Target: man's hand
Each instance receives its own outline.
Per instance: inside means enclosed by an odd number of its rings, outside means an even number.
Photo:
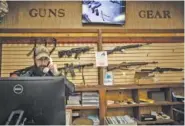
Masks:
[[[17,74],[13,74],[9,77],[18,77]]]
[[[54,76],[58,76],[60,74],[58,70],[57,64],[50,64],[48,67],[53,74]]]

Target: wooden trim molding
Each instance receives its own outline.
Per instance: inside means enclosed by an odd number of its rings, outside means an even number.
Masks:
[[[115,37],[117,38],[113,37],[107,37],[103,38],[103,43],[172,43],[179,42],[177,43],[182,42],[183,44],[184,40],[184,37],[126,37],[128,38],[124,37],[125,38],[121,37]]]
[[[14,29],[12,29],[6,28],[8,29],[4,28],[5,29],[0,28],[0,33],[98,33],[98,29],[35,29],[37,28],[33,29],[16,29],[18,28]]]
[[[97,37],[97,33],[0,33],[0,37]]]
[[[94,33],[98,33],[99,29],[94,28],[90,29],[89,28],[85,29],[84,28],[82,29],[57,29],[53,28],[55,29],[50,28],[44,29],[38,29],[36,28],[32,29],[24,28],[26,29],[22,29],[14,28],[16,29],[10,28],[0,28],[0,33],[84,33],[82,32],[86,33],[89,32]],[[184,29],[115,29],[117,28],[113,29],[103,29],[102,27],[102,33],[116,33],[114,32],[119,33],[184,33]]]
[[[75,37],[73,38],[69,38],[63,37],[65,38],[61,38],[53,37],[57,40],[57,44],[66,43],[95,43],[99,42],[97,40],[97,38],[93,37],[80,37],[82,38],[78,37],[79,38]],[[3,42],[3,43],[10,44],[22,44],[20,43],[24,44],[22,43],[27,44],[33,44],[33,40],[34,41],[32,37],[28,38],[30,37],[22,38],[17,38],[19,37],[13,38],[15,37],[11,38],[5,37],[7,38],[2,38]],[[37,43],[43,44],[45,42],[43,41],[38,41]],[[52,42],[48,41],[48,44],[52,44]],[[39,38],[41,37],[36,37]],[[43,38],[45,38],[44,36]]]

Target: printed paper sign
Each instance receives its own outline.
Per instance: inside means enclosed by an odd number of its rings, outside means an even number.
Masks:
[[[104,67],[108,66],[108,62],[107,53],[106,51],[102,51],[100,52],[96,52],[96,67]]]
[[[113,76],[112,72],[106,72],[104,78],[104,85],[113,85]]]

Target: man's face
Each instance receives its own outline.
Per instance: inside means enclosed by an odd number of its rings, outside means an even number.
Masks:
[[[35,62],[36,66],[42,70],[46,67],[48,66],[49,62],[49,58],[45,57],[41,57],[40,59],[35,59]]]

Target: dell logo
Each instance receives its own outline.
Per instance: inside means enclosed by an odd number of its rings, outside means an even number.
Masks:
[[[14,86],[13,89],[14,93],[17,94],[21,94],[23,91],[23,86],[19,84],[18,84]]]

